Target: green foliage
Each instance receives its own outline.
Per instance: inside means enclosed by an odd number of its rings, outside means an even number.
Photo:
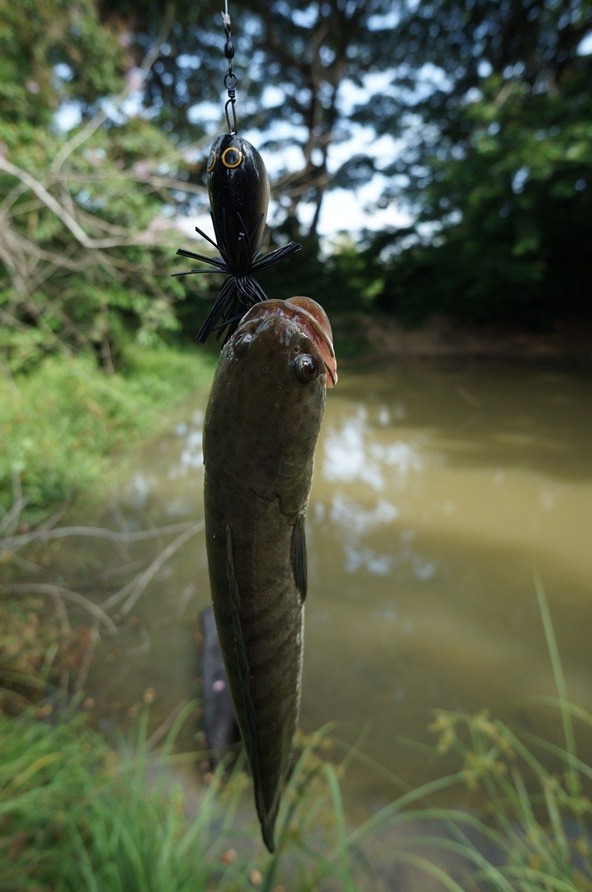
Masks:
[[[450,821],[457,850],[471,866],[472,879],[469,890],[485,888],[494,892],[532,892],[560,889],[587,892],[592,889],[592,804],[587,793],[592,779],[592,768],[580,760],[570,748],[553,747],[548,741],[540,740],[527,744],[505,725],[484,712],[473,715],[463,715],[439,711],[432,726],[439,739],[439,752],[446,753],[454,752],[462,765],[462,776],[469,789],[488,803],[483,819],[459,812],[443,812],[441,816]],[[589,725],[592,718],[561,701],[560,710],[571,710]],[[558,770],[550,771],[546,764],[550,750]]]
[[[188,795],[186,774],[197,755],[174,755],[173,744],[180,725],[192,711],[191,704],[178,718],[160,752],[149,749],[145,713],[135,736],[116,754],[75,715],[57,716],[52,724],[33,720],[33,712],[0,723],[0,876],[5,890],[86,889],[108,892],[150,892],[217,889],[239,892],[256,887],[270,892],[286,883],[296,892],[340,889],[355,892],[377,887],[381,877],[402,877],[401,868],[409,869],[411,888],[420,888],[425,876],[451,892],[590,892],[592,871],[592,807],[585,791],[590,786],[592,767],[568,749],[562,750],[543,740],[528,746],[506,726],[483,712],[473,715],[439,712],[433,724],[441,753],[456,753],[461,770],[397,795],[386,805],[355,827],[347,820],[342,787],[344,771],[361,753],[349,750],[341,765],[330,761],[331,741],[322,731],[308,739],[291,775],[279,815],[276,853],[264,854],[252,808],[251,783],[238,766],[228,778],[221,769],[207,783]],[[433,800],[443,791],[462,793],[462,785],[484,794],[485,812],[434,805]],[[563,702],[560,707],[590,724],[592,718]],[[550,754],[560,769],[551,773],[544,765]],[[382,772],[384,783],[397,783]]]
[[[98,23],[93,0],[79,0],[75,5],[67,0],[23,0],[18,3],[3,2],[0,12],[0,118],[6,122],[23,124],[27,122],[49,126],[60,103],[73,99],[82,100],[90,107],[103,97],[119,89],[119,77],[123,70],[123,56],[121,47],[112,31]]]
[[[3,101],[10,109],[0,117],[0,195],[3,223],[0,235],[0,359],[13,372],[33,367],[44,355],[61,351],[93,353],[107,372],[113,372],[121,361],[121,350],[129,334],[150,346],[179,326],[172,306],[184,295],[180,283],[170,276],[172,246],[179,240],[169,224],[177,201],[173,189],[182,161],[177,149],[153,124],[138,115],[129,104],[133,89],[123,83],[124,58],[117,33],[101,24],[91,0],[75,5],[57,0],[49,0],[24,14],[22,7],[7,9],[8,20],[0,22],[0,40],[11,46],[4,58],[8,83],[18,83],[19,97],[9,87]],[[57,127],[53,113],[71,99],[82,121],[66,134]]]
[[[592,100],[588,85],[592,76],[592,56],[580,53],[580,42],[592,27],[592,9],[589,2],[466,4],[436,0],[409,9],[397,28],[402,45],[413,51],[403,77],[416,83],[416,93],[395,93],[391,109],[398,129],[407,127],[409,137],[400,157],[386,168],[393,177],[386,196],[409,202],[417,213],[418,238],[393,260],[380,303],[396,312],[400,306],[420,320],[429,312],[449,312],[466,321],[490,321],[541,327],[565,318],[592,318],[588,250],[592,232]],[[396,75],[394,80],[404,89],[403,80]]]
[[[322,299],[331,311],[379,308],[413,324],[442,311],[468,322],[489,321],[543,328],[570,317],[590,318],[588,247],[592,236],[592,99],[592,57],[580,48],[592,27],[590,0],[547,2],[405,2],[335,0],[306,4],[244,2],[233,19],[240,127],[259,131],[256,140],[282,186],[275,203],[279,238],[301,238],[305,251],[290,265],[268,273],[269,293],[281,297],[304,292]],[[178,334],[181,321],[193,329],[204,316],[204,303],[180,304],[196,280],[172,279],[174,250],[182,240],[170,225],[178,211],[195,210],[202,200],[209,130],[221,127],[224,62],[220,12],[210,5],[137,2],[26,0],[19,6],[3,4],[0,23],[0,361],[12,373],[31,368],[50,352],[91,353],[109,374],[118,368],[129,337],[149,346]],[[329,188],[358,188],[378,171],[386,182],[382,205],[394,200],[414,214],[414,229],[376,235],[370,245],[336,245],[328,258],[321,255],[316,227]],[[360,126],[367,127],[369,149],[336,164],[333,148],[357,133]],[[66,134],[58,125],[65,107],[81,120]],[[393,149],[371,138],[372,134],[396,137]],[[198,103],[218,102],[219,122],[212,122],[212,108]],[[355,91],[377,83],[373,97]],[[298,223],[302,206],[308,209],[308,224]]]
[[[351,237],[342,235],[339,241],[334,244],[332,254],[328,257],[324,266],[326,281],[324,289],[328,307],[337,311],[341,308],[364,310],[371,309],[383,288],[383,271],[375,262],[371,254],[358,246]]]
[[[119,373],[106,377],[100,373],[90,358],[65,359],[58,357],[45,358],[34,373],[0,381],[0,439],[6,445],[0,456],[0,510],[8,511],[13,503],[15,479],[29,516],[39,514],[83,491],[89,494],[107,466],[108,454],[157,423],[158,413],[171,407],[192,389],[206,387],[212,372],[212,362],[207,357],[165,349],[147,351],[137,348],[127,351],[127,364]]]
[[[283,266],[273,269],[261,276],[261,280],[269,296],[283,299],[299,294],[309,296],[321,303],[329,313],[336,314],[345,310],[362,312],[371,310],[377,297],[382,292],[384,269],[370,252],[357,246],[350,236],[344,234],[334,243],[332,253],[325,257],[320,254],[317,240],[310,238],[301,239],[302,250]]]
[[[89,772],[100,766],[106,755],[105,747],[98,741],[91,740],[81,720],[61,723],[52,728],[44,723],[31,721],[29,716],[13,719],[0,718],[0,747],[2,754],[0,769],[0,875],[5,892],[24,892],[28,889],[54,889],[53,880],[61,870],[73,807],[87,792]]]
[[[345,828],[336,772],[324,764],[318,754],[319,738],[312,738],[300,756],[287,789],[281,814],[278,847],[273,857],[264,854],[255,820],[237,827],[239,810],[251,796],[250,783],[239,768],[226,780],[222,769],[189,798],[185,776],[195,756],[174,756],[171,751],[174,735],[189,713],[186,709],[174,726],[161,752],[152,752],[148,746],[144,719],[140,724],[136,740],[128,743],[119,757],[79,717],[61,716],[53,726],[33,720],[28,713],[10,721],[0,718],[0,878],[4,892],[89,889],[93,892],[198,892],[213,889],[246,892],[254,887],[270,892],[286,881],[294,892],[311,892],[339,884],[339,888],[358,889],[349,875],[348,855],[338,841]]]
[[[179,328],[172,307],[183,292],[178,282],[170,276],[171,234],[154,222],[163,213],[163,204],[150,185],[158,164],[173,163],[165,140],[152,141],[156,156],[143,162],[142,183],[130,168],[127,156],[133,146],[138,164],[143,155],[148,125],[144,123],[113,132],[99,130],[86,143],[84,151],[71,152],[63,166],[52,171],[52,160],[69,145],[63,138],[50,138],[46,144],[15,148],[4,168],[8,174],[2,179],[2,162],[0,158],[0,188],[5,185],[5,227],[0,248],[8,262],[0,273],[0,311],[4,322],[0,343],[3,360],[13,371],[29,367],[45,354],[63,350],[71,352],[92,351],[107,371],[115,370],[127,331],[143,344],[154,344],[161,334]],[[47,171],[42,182],[30,171],[42,169]]]

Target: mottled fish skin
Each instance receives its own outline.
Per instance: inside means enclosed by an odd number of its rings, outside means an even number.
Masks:
[[[253,779],[256,805],[265,845],[274,851],[274,830],[283,784],[288,773],[299,710],[302,664],[304,601],[306,594],[306,560],[304,520],[312,476],[314,453],[325,404],[326,388],[337,381],[330,326],[322,308],[308,298],[294,298],[287,301],[264,301],[250,310],[223,349],[212,386],[204,427],[205,501],[206,537],[212,599],[221,647],[239,725]]]

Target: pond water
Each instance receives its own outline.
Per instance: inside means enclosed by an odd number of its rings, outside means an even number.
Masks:
[[[548,598],[571,701],[592,711],[592,595],[592,376],[530,365],[417,363],[340,369],[339,385],[330,392],[318,448],[307,525],[309,569],[301,725],[308,732],[333,721],[335,734],[408,783],[419,783],[434,772],[433,739],[428,730],[435,709],[489,710],[514,728],[561,739],[559,716],[535,698],[556,693],[533,581],[538,572]],[[95,541],[92,553],[65,551],[61,574],[74,587],[86,579],[86,594],[120,612],[119,635],[99,650],[90,684],[105,729],[124,721],[145,700],[153,700],[162,718],[196,694],[197,657],[195,638],[198,612],[210,603],[202,523],[202,428],[204,404],[182,406],[168,433],[136,450],[108,504],[102,524],[133,531],[183,522],[193,525],[129,544]],[[347,780],[353,810],[366,814],[393,794],[375,770],[359,763]]]

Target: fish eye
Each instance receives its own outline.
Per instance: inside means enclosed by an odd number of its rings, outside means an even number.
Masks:
[[[243,332],[236,337],[233,343],[233,348],[235,356],[239,357],[239,358],[247,354],[254,339],[254,336],[252,332]]]
[[[292,369],[296,379],[302,383],[307,383],[318,377],[319,371],[319,364],[316,358],[312,355],[303,353],[296,356],[291,364]]]
[[[224,166],[230,169],[238,168],[243,160],[243,155],[239,148],[233,147],[227,147],[222,154],[221,159]]]
[[[216,152],[212,150],[209,154],[207,165],[207,172],[210,173],[214,168],[217,160],[217,156]]]

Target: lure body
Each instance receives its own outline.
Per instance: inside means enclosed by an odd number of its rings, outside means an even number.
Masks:
[[[261,154],[246,140],[234,134],[224,134],[217,139],[212,146],[208,160],[208,191],[216,241],[223,258],[240,275],[247,275],[252,266],[263,239],[270,197],[269,179]]]
[[[176,251],[180,255],[199,260],[228,275],[212,308],[198,334],[198,341],[204,342],[212,331],[217,330],[219,337],[224,335],[225,341],[235,331],[244,313],[253,305],[267,299],[256,277],[261,272],[282,261],[300,249],[300,245],[292,242],[264,255],[260,253],[265,232],[270,193],[269,178],[261,155],[248,141],[233,132],[217,137],[211,148],[208,159],[207,172],[211,216],[214,228],[215,242],[196,226],[198,233],[217,248],[221,256],[212,258],[183,249]],[[208,271],[200,269],[174,274],[181,275],[199,274]]]
[[[325,403],[326,389],[337,381],[329,320],[317,303],[307,298],[292,298],[287,301],[269,300],[251,308],[223,349],[212,386],[204,427],[205,501],[206,539],[212,598],[220,642],[236,714],[253,779],[256,805],[264,841],[270,851],[274,851],[274,829],[283,784],[288,773],[299,709],[302,663],[304,601],[307,587],[304,521],[313,470],[314,453]]]

